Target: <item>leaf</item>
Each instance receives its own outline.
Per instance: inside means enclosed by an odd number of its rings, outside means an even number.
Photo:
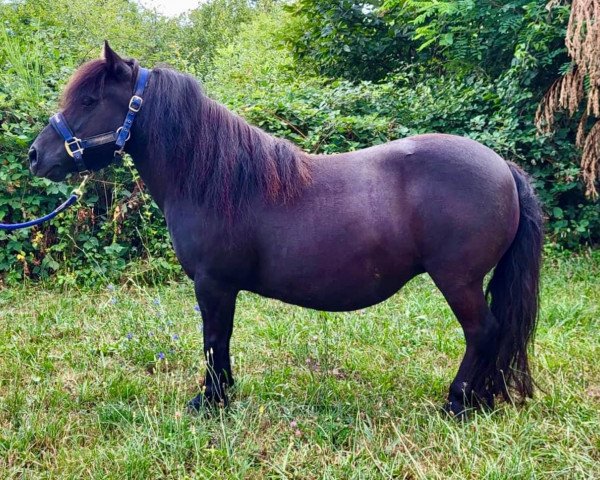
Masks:
[[[443,46],[449,46],[453,45],[454,41],[454,34],[450,32],[443,35],[442,35],[439,43]]]

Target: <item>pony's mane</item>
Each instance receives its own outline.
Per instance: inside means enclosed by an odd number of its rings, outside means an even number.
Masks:
[[[154,68],[152,73],[138,126],[148,138],[148,149],[152,168],[160,171],[179,188],[182,193],[195,201],[207,204],[229,217],[233,217],[249,204],[250,200],[260,194],[266,201],[288,201],[294,198],[310,180],[309,156],[289,141],[276,138],[253,126],[218,103],[204,95],[197,80],[190,76],[167,68]]]

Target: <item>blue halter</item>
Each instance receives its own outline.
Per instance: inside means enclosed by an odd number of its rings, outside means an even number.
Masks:
[[[143,103],[143,94],[150,74],[150,70],[140,67],[138,73],[133,93],[129,103],[128,111],[122,126],[116,130],[87,138],[81,139],[74,135],[62,113],[56,113],[50,119],[50,123],[56,131],[64,140],[65,149],[70,157],[72,157],[76,167],[79,172],[87,171],[88,169],[83,158],[85,148],[91,148],[110,143],[114,143],[116,147],[114,154],[115,159],[120,160],[124,153],[124,149],[126,142],[130,139],[132,126],[136,115],[140,110]]]

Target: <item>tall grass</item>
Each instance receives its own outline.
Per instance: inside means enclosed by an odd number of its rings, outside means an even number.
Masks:
[[[11,35],[9,30],[5,28],[0,28],[0,64],[13,82],[11,86],[11,92],[13,95],[18,94],[21,98],[25,98],[32,101],[39,101],[44,97],[43,84],[45,76],[43,68],[44,63],[41,54],[43,50],[39,33],[30,35],[26,38]]]
[[[232,349],[237,384],[229,410],[195,418],[185,413],[185,403],[199,391],[203,370],[200,323],[190,283],[146,289],[132,285],[107,287],[99,291],[49,291],[30,286],[0,291],[0,478],[184,478],[471,479],[600,479],[600,338],[597,333],[600,313],[600,257],[547,259],[542,296],[542,314],[532,367],[541,390],[521,409],[505,403],[492,412],[477,414],[464,424],[450,418],[440,409],[463,352],[462,330],[430,279],[421,276],[387,302],[359,312],[327,315],[243,293],[239,299]]]

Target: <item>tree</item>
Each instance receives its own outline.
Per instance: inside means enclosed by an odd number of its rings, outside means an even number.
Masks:
[[[383,9],[379,1],[364,2],[352,0],[299,0],[290,7],[291,14],[296,17],[298,22],[292,30],[289,37],[298,65],[308,65],[317,73],[325,76],[355,80],[380,80],[404,62],[410,62],[416,53],[415,44],[411,41],[412,27],[399,13],[400,8]]]
[[[566,111],[570,118],[579,113],[584,103],[576,138],[576,145],[582,149],[581,166],[587,194],[594,198],[598,197],[596,182],[600,175],[600,0],[573,0],[565,41],[572,63],[570,70],[552,85],[540,104],[536,116],[536,123],[541,132],[548,132],[554,129],[555,123],[555,114],[559,111]],[[559,3],[560,0],[552,0],[549,5]]]

